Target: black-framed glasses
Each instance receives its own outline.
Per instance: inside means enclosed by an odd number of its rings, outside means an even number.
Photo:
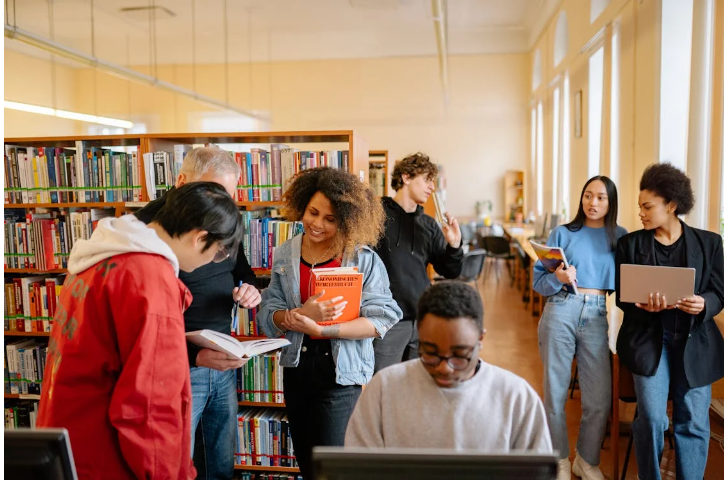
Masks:
[[[230,257],[230,253],[229,252],[225,246],[220,246],[216,254],[213,259],[213,262],[218,263],[222,262],[226,260]]]
[[[471,361],[478,356],[478,352],[477,348],[478,344],[477,341],[469,357],[455,356],[440,356],[437,354],[432,354],[420,349],[419,352],[421,362],[427,366],[435,368],[444,360],[451,369],[456,370],[462,370],[468,367]]]

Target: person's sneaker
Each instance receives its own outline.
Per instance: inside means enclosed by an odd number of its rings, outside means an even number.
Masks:
[[[588,463],[577,453],[572,467],[573,474],[579,477],[583,480],[603,480],[605,479],[599,467],[597,466],[593,466]],[[559,474],[560,472],[560,461],[559,463]]]
[[[557,480],[564,480],[571,481],[571,463],[569,458],[559,459],[558,463]]]

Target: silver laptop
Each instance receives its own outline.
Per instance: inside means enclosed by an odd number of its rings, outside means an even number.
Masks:
[[[695,268],[653,266],[630,264],[621,264],[620,269],[620,298],[621,302],[638,303],[648,303],[649,293],[659,293],[665,296],[668,305],[675,304],[678,299],[694,296],[695,286]]]

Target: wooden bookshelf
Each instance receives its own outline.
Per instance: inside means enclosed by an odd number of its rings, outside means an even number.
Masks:
[[[40,400],[40,395],[32,394],[14,394],[4,393],[5,399],[12,399],[33,400]]]
[[[62,268],[56,269],[47,270],[35,269],[22,269],[4,268],[4,273],[7,274],[63,274],[68,272],[67,269]]]
[[[267,466],[245,465],[235,465],[235,470],[256,471],[268,472],[289,473],[299,474],[299,468],[289,467]]]
[[[505,219],[511,221],[518,221],[514,218],[518,215],[522,218],[526,216],[526,186],[525,171],[519,170],[508,170],[505,175],[504,180],[504,207],[503,214]]]
[[[264,402],[246,401],[239,401],[238,404],[239,406],[248,407],[261,407],[282,408],[286,408],[285,403]]]
[[[369,150],[370,185],[378,196],[388,196],[391,189],[390,184],[390,175],[388,163],[388,150]],[[372,172],[376,169],[381,170],[384,181],[383,187],[381,192],[377,191],[380,189],[373,183],[373,176]]]
[[[252,269],[256,275],[271,275],[271,269],[259,268],[252,268]]]
[[[4,331],[4,335],[7,337],[49,337],[51,333],[49,332],[33,332],[11,331]]]

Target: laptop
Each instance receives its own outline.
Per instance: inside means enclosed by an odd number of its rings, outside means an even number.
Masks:
[[[695,275],[697,271],[693,268],[655,266],[631,264],[621,264],[620,269],[620,290],[619,297],[622,302],[637,303],[648,303],[649,293],[659,293],[665,296],[667,304],[672,305],[679,299],[693,296],[695,288]]]

